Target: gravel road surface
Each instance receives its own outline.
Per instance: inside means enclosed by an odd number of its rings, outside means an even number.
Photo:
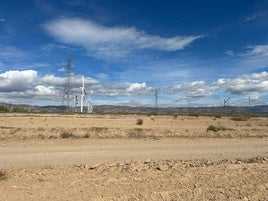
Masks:
[[[85,163],[101,163],[110,162],[133,161],[150,159],[154,160],[161,159],[179,159],[183,160],[202,159],[215,160],[240,158],[260,156],[268,157],[268,138],[244,138],[238,139],[200,138],[194,139],[168,138],[159,140],[149,139],[104,139],[50,140],[21,141],[15,142],[13,141],[0,144],[0,167],[4,168],[8,167],[12,167],[47,166],[51,165],[56,166],[61,166]]]

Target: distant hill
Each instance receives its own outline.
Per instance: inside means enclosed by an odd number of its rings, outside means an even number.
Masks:
[[[101,114],[151,114],[174,115],[224,115],[224,107],[175,107],[177,108],[172,107],[164,108],[142,107],[117,106],[112,105],[99,105],[94,107],[93,112]],[[16,105],[0,103],[0,112],[12,111],[15,112],[22,112],[45,113],[61,113],[67,111],[67,106],[42,106],[20,105]],[[226,106],[226,115],[243,114],[260,115],[264,116],[268,116],[268,105],[261,105],[259,106],[254,106],[250,108],[248,107],[238,107]],[[77,111],[81,110],[77,107]],[[86,107],[85,110],[86,112]]]
[[[99,106],[95,106],[94,108],[94,112],[99,113],[120,113],[125,114],[123,113],[130,114],[156,114],[181,115],[215,115],[219,114],[220,115],[224,114],[224,107],[176,107],[162,108],[142,107],[138,107],[118,106],[106,105],[103,105]],[[268,105],[260,105],[262,106],[257,106],[251,107],[249,110],[249,107],[232,107],[230,106],[226,107],[226,114],[250,114],[248,113],[255,115],[267,115],[268,117]]]
[[[93,108],[94,113],[105,114],[152,114],[175,115],[224,115],[224,107],[172,107],[164,108],[142,107],[115,106],[113,105],[98,105]],[[45,113],[59,113],[67,111],[67,106],[42,106],[20,105],[16,105],[0,103],[0,112],[6,112],[10,111],[17,112],[22,112]],[[233,107],[229,106],[225,108],[226,114],[229,115],[242,114],[261,115],[268,116],[268,105],[260,105],[258,106],[254,106],[250,108],[248,107]],[[76,111],[81,110],[78,107]],[[68,111],[73,111],[72,109]],[[86,112],[86,107],[85,110]]]

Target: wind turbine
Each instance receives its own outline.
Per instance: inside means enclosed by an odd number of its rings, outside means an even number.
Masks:
[[[86,90],[85,92],[84,81],[84,76],[82,76],[82,87],[80,87],[81,91],[81,113],[83,113],[83,110],[85,98]]]
[[[83,113],[84,102],[85,103],[86,101],[88,108],[88,113],[92,113],[93,109],[93,105],[90,99],[90,98],[89,94],[86,93],[84,81],[84,76],[82,76],[82,87],[80,87],[81,91],[81,113]]]

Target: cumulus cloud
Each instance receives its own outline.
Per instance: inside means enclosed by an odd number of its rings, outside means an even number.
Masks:
[[[146,83],[144,82],[142,83],[134,83],[129,86],[126,90],[128,92],[132,92],[138,90],[147,88],[146,87]]]
[[[61,77],[56,77],[55,75],[49,74],[41,78],[41,81],[47,84],[52,85],[61,85],[61,86],[65,83],[65,79]]]
[[[33,70],[26,70],[24,71],[7,71],[5,72],[0,74],[0,91],[9,92],[9,91],[18,92],[24,91],[31,88],[36,82],[38,77],[37,76],[37,72]]]
[[[125,27],[106,27],[98,24],[92,21],[78,18],[63,18],[54,20],[44,24],[44,28],[52,37],[61,42],[65,44],[78,46],[86,49],[92,54],[97,57],[106,58],[121,58],[127,55],[131,52],[139,50],[148,49],[152,49],[164,51],[175,51],[183,49],[195,40],[203,37],[202,35],[190,36],[177,36],[169,38],[165,38],[158,36],[154,35],[150,35],[133,27],[129,28]]]
[[[58,82],[56,78],[54,79],[49,75],[42,77],[38,76],[38,72],[34,70],[27,70],[17,71],[19,70],[11,71],[11,70],[0,74],[0,97],[5,100],[14,101],[14,99],[27,101],[32,100],[36,100],[36,104],[38,104],[39,100],[44,99],[44,97],[44,96],[48,96],[45,99],[53,99],[53,95],[59,94],[60,90],[53,85]]]
[[[167,97],[162,101],[170,101],[169,96],[174,98],[186,101],[196,101],[206,97],[211,99],[216,94],[220,94],[223,92],[239,96],[251,96],[252,101],[255,100],[255,102],[261,103],[263,97],[267,96],[268,88],[268,72],[260,72],[241,76],[231,79],[222,78],[212,83],[207,83],[204,81],[198,81],[188,82],[166,88],[159,88],[159,94],[161,94],[162,98]],[[19,103],[30,103],[38,105],[42,103],[58,104],[62,103],[63,90],[65,82],[65,78],[54,75],[49,75],[40,76],[36,70],[25,70],[23,71],[7,71],[0,74],[0,101]],[[152,101],[154,93],[153,87],[149,86],[144,82],[138,83],[119,83],[115,82],[107,83],[103,83],[89,77],[85,77],[86,92],[94,97],[109,97],[116,100],[112,104],[120,103],[124,100],[138,100],[142,97],[146,97]],[[81,75],[74,75],[72,80],[73,86],[73,93],[78,95],[80,94],[81,80]]]
[[[24,103],[28,103],[29,100],[34,101],[37,106],[41,102],[45,100],[54,101],[54,104],[61,104],[65,82],[65,78],[49,74],[43,76],[39,76],[37,71],[33,70],[24,70],[20,71],[16,70],[17,71],[7,71],[0,74],[0,100],[10,100],[6,102],[17,100],[24,100]],[[95,96],[120,97],[128,97],[135,94],[140,93],[144,93],[148,92],[151,88],[146,85],[146,83],[99,83],[99,81],[86,76],[84,80],[85,81],[86,89],[88,94],[92,94]],[[73,75],[72,79],[73,95],[80,95],[81,79],[81,75]]]
[[[227,79],[223,78],[212,84],[216,89],[220,89],[224,90],[233,94],[240,94],[250,92],[268,92],[268,74],[267,72],[264,72],[260,73],[255,73],[248,75],[243,75],[237,78],[233,79]]]
[[[119,97],[133,96],[134,95],[141,94],[145,95],[147,94],[151,94],[152,90],[152,87],[148,86],[147,85],[144,81],[143,83],[109,83],[99,84],[92,86],[93,94],[94,95],[102,96]]]
[[[195,82],[190,82],[179,85],[174,86],[173,89],[175,91],[186,92],[184,93],[188,96],[186,97],[196,98],[200,98],[210,96],[212,95],[209,85],[208,87],[204,81],[193,81]]]
[[[55,88],[52,86],[47,87],[45,86],[39,85],[35,87],[36,96],[37,95],[42,95],[40,96],[49,95],[55,95],[56,93]]]

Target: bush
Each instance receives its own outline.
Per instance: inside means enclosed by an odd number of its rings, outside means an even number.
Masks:
[[[137,125],[143,125],[143,119],[137,119],[136,124]]]
[[[194,114],[189,114],[189,116],[191,116],[198,117],[202,115],[198,113],[197,113],[192,113]]]
[[[217,132],[221,130],[227,130],[225,127],[221,126],[219,126],[209,125],[207,129],[207,131],[212,131]]]
[[[2,180],[6,180],[7,178],[6,173],[2,170],[0,168],[0,182]]]
[[[72,133],[67,131],[63,131],[60,136],[62,138],[67,139],[65,138],[75,137]]]
[[[211,131],[218,132],[219,130],[219,128],[218,127],[213,125],[209,125],[207,129],[207,131]]]
[[[246,121],[250,119],[250,116],[246,115],[238,115],[236,116],[231,118],[232,120],[237,121]]]
[[[88,134],[86,134],[82,137],[85,138],[90,138],[90,135]]]

